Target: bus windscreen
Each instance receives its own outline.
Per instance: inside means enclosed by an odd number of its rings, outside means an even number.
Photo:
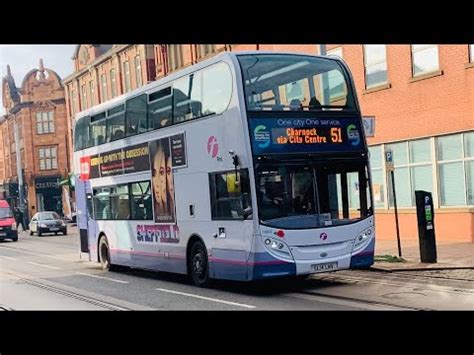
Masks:
[[[355,110],[354,98],[350,88],[347,75],[339,62],[333,59],[300,55],[268,54],[238,55],[243,74],[247,111],[310,111],[333,110]]]

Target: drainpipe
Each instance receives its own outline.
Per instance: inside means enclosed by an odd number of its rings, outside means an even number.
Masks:
[[[319,55],[327,55],[327,51],[326,46],[325,44],[321,44],[318,46],[319,50]]]

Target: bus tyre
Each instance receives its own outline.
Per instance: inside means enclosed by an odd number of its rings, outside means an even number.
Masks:
[[[111,270],[110,255],[110,251],[108,241],[106,237],[102,236],[99,242],[98,251],[99,249],[99,261],[103,270],[109,271]]]
[[[209,276],[209,272],[207,252],[206,248],[202,241],[196,241],[191,247],[189,263],[188,268],[191,279],[194,284],[199,287],[207,287],[211,285],[211,280]]]

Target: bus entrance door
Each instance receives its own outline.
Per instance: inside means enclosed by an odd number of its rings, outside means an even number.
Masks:
[[[95,248],[97,245],[97,225],[94,219],[93,214],[93,195],[90,186],[86,186],[86,206],[87,214],[86,212],[87,223],[87,227],[88,243],[91,249],[96,250]],[[97,252],[91,254],[91,256],[94,261],[98,261]]]
[[[88,219],[86,202],[85,187],[85,182],[80,179],[76,179],[75,189],[76,199],[77,219],[77,223],[79,231],[80,241],[80,252],[85,253],[89,253],[88,230]]]

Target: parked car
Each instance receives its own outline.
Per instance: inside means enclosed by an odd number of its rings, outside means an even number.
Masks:
[[[12,210],[6,200],[0,200],[0,240],[9,239],[13,241],[18,241],[18,235],[17,226],[13,215]]]
[[[40,236],[45,233],[53,233],[57,235],[60,231],[63,235],[67,235],[67,227],[65,222],[56,212],[46,211],[36,213],[31,220],[29,225],[30,231],[30,235],[33,235],[33,233],[37,233],[39,237]]]

